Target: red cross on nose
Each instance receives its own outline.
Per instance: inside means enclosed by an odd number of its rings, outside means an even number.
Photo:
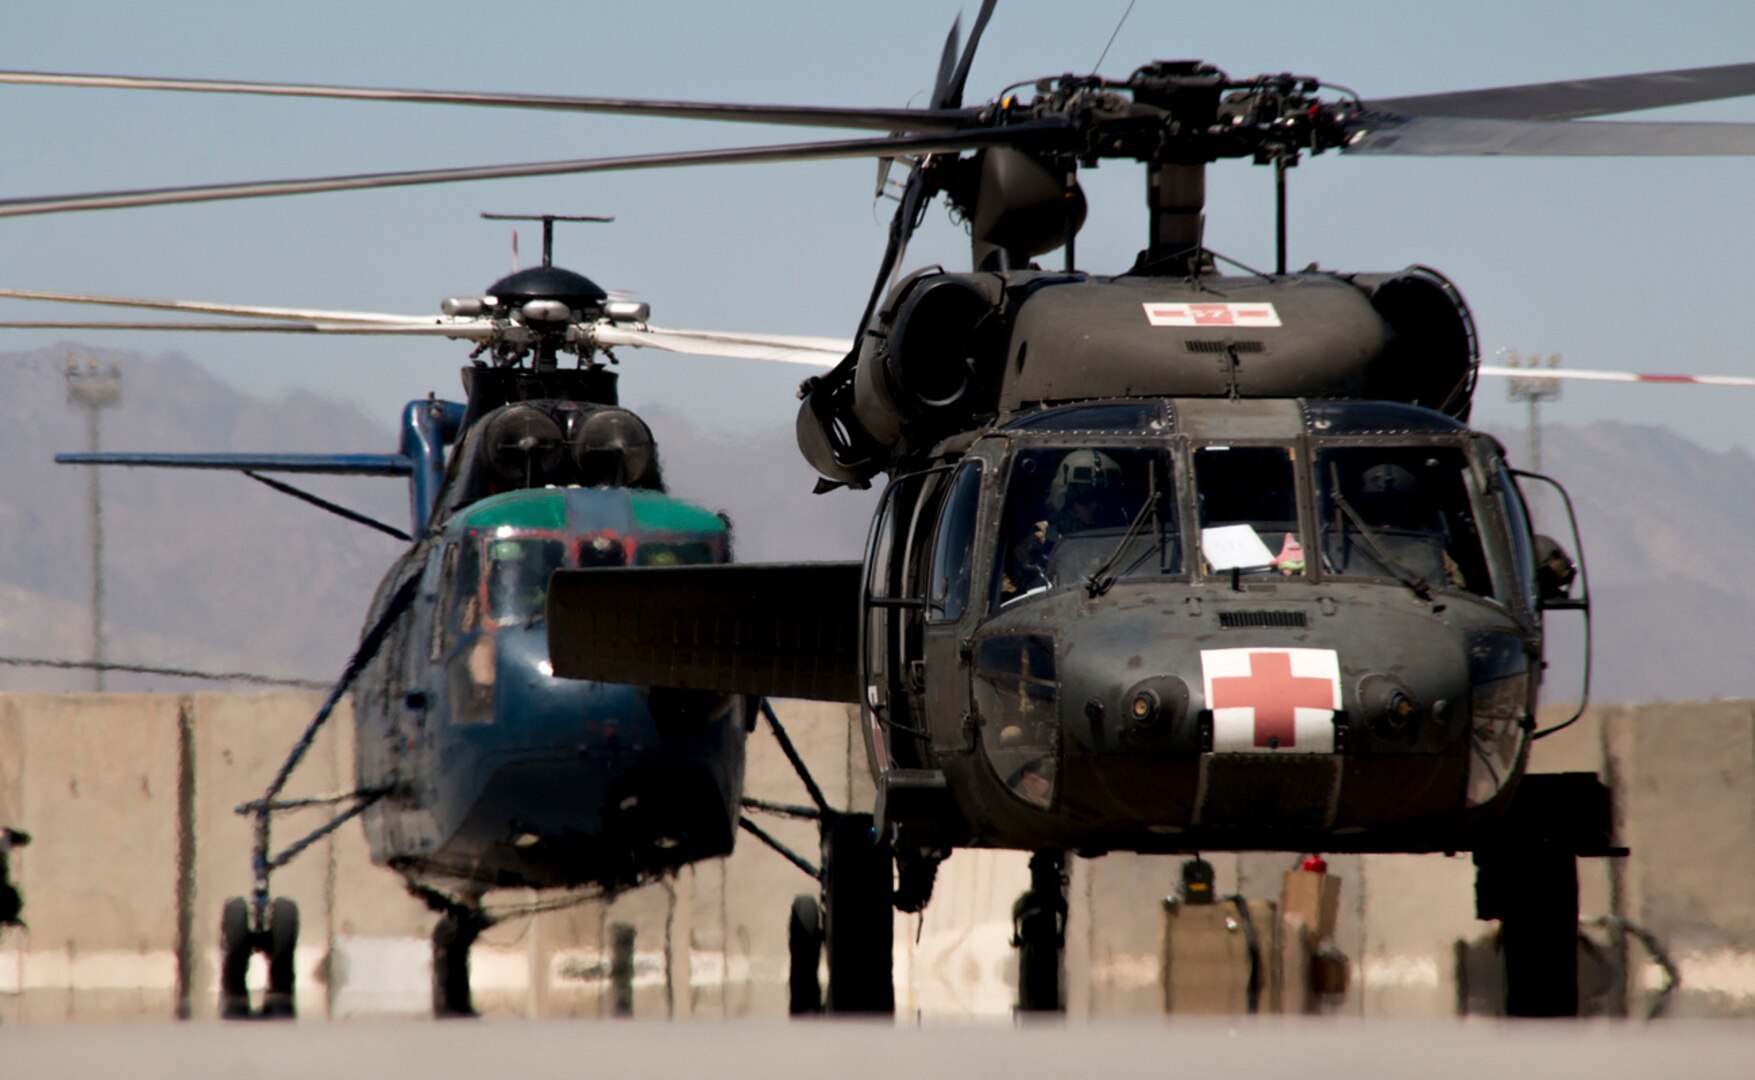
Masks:
[[[1254,746],[1290,748],[1295,745],[1295,710],[1300,707],[1333,711],[1335,684],[1326,678],[1309,678],[1293,676],[1290,655],[1284,652],[1260,652],[1249,655],[1250,676],[1213,677],[1211,708],[1252,708],[1254,715]]]

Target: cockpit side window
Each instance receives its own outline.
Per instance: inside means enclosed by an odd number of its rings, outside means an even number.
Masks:
[[[1461,448],[1438,446],[1359,446],[1321,448],[1315,458],[1320,544],[1325,574],[1421,582],[1439,588],[1457,588],[1492,598],[1494,593],[1471,500],[1472,474]]]
[[[982,472],[980,460],[970,460],[960,466],[943,503],[934,543],[930,576],[928,615],[934,621],[954,621],[961,618],[968,605],[974,561],[972,547],[977,521],[977,510]]]
[[[1276,573],[1287,576],[1303,574],[1307,562],[1298,524],[1293,451],[1286,446],[1233,446],[1212,445],[1196,448],[1193,459],[1203,560],[1208,572]]]
[[[1491,466],[1492,485],[1498,492],[1507,525],[1511,564],[1507,575],[1512,578],[1505,591],[1519,598],[1527,611],[1536,611],[1538,604],[1538,596],[1533,549],[1533,533],[1529,517],[1520,489],[1504,465],[1496,461]]]
[[[460,545],[454,540],[445,546],[440,564],[438,608],[434,616],[428,660],[435,662],[440,661],[455,635],[455,614],[462,600],[458,595],[457,573]]]
[[[564,565],[565,548],[561,540],[533,537],[489,539],[487,543],[487,617],[493,624],[502,625],[527,621],[543,611],[549,575]]]
[[[479,535],[471,531],[458,546],[454,569],[445,576],[446,589],[452,596],[446,607],[444,626],[445,648],[447,652],[460,636],[473,633],[481,627],[481,541]]]

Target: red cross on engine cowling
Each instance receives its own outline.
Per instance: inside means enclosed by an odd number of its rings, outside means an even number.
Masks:
[[[1300,707],[1333,711],[1335,684],[1327,678],[1300,677],[1293,674],[1289,653],[1265,651],[1249,656],[1250,676],[1213,677],[1209,708],[1251,708],[1254,714],[1254,745],[1259,748],[1290,748],[1295,745],[1296,709]]]

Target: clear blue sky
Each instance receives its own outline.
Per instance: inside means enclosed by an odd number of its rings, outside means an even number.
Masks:
[[[881,247],[890,204],[873,205],[871,163],[752,166],[489,183],[0,221],[0,285],[298,306],[432,312],[443,295],[478,292],[509,267],[509,227],[476,219],[480,211],[616,214],[615,225],[562,227],[557,258],[609,288],[634,291],[665,325],[850,336]],[[0,67],[441,88],[859,105],[921,103],[957,2],[575,3],[25,1],[7,5]],[[1748,330],[1755,160],[1348,160],[1329,154],[1292,174],[1292,261],[1359,271],[1428,263],[1454,277],[1474,305],[1485,347],[1562,353],[1570,366],[1755,375]],[[801,130],[492,110],[0,87],[0,194],[13,195],[561,158],[813,137]],[[1367,97],[1755,60],[1755,3],[1722,2],[1206,3],[1141,0],[1101,68],[1118,76],[1153,58],[1204,57],[1238,76],[1291,69],[1350,86]],[[105,345],[185,353],[256,393],[302,385],[357,402],[389,424],[400,402],[432,390],[454,395],[464,350],[455,343],[108,334]],[[798,370],[634,352],[624,354],[624,398],[637,405],[663,399],[699,423],[726,431],[790,420]],[[971,100],[1020,79],[1091,68],[1127,2],[1002,1],[972,71]],[[1750,445],[1755,391],[1572,386],[1548,415],[1572,423],[1612,416],[1665,423],[1711,446]],[[1238,163],[1213,169],[1207,240],[1216,249],[1260,266],[1272,263],[1271,175]],[[1123,269],[1144,237],[1142,174],[1114,162],[1083,177],[1094,208],[1078,249],[1083,266],[1097,272]],[[910,262],[966,263],[963,234],[932,211]],[[1647,115],[1755,121],[1755,99]],[[1498,386],[1483,390],[1479,419],[1517,423]],[[9,332],[0,350],[45,346],[62,334]],[[5,318],[49,317],[45,305],[0,304]]]

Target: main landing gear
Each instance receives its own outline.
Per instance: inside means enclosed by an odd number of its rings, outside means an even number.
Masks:
[[[297,905],[287,897],[271,897],[271,874],[386,796],[389,789],[363,789],[328,797],[287,799],[281,797],[290,778],[345,693],[382,644],[391,627],[413,601],[420,579],[418,575],[408,578],[395,593],[378,620],[365,635],[341,677],[291,750],[262,797],[234,808],[236,813],[253,819],[252,890],[250,898],[232,897],[223,904],[221,920],[221,1016],[225,1018],[290,1018],[295,1015],[296,963],[299,917]],[[276,854],[271,847],[271,822],[274,814],[329,808],[329,819]],[[247,982],[250,957],[258,952],[267,958],[269,979],[260,1012],[252,1012]]]
[[[1031,887],[1014,903],[1012,946],[1018,950],[1019,969],[1017,1010],[1021,1012],[1057,1012],[1064,1009],[1062,982],[1063,956],[1068,908],[1066,895],[1067,883],[1064,852],[1044,851],[1033,854],[1030,863]]]
[[[831,808],[766,701],[761,709],[782,749],[811,796],[813,807],[783,805],[745,798],[746,809],[817,821],[821,852],[820,868],[784,845],[745,815],[739,825],[818,881],[820,893],[796,895],[789,914],[789,1013],[796,1016],[826,1011],[842,1014],[883,1014],[895,1011],[892,963],[894,890],[891,845],[876,833],[873,815],[844,813]],[[826,995],[819,981],[819,966],[826,954],[828,983]],[[904,873],[904,879],[918,892],[920,873]],[[930,894],[930,874],[926,876],[925,893]]]
[[[472,1001],[469,958],[472,944],[493,923],[478,907],[436,900],[431,896],[422,896],[442,914],[434,928],[432,938],[432,1007],[435,1018],[472,1017],[476,1015]]]
[[[1578,857],[1625,857],[1628,849],[1613,845],[1610,793],[1594,773],[1526,774],[1509,810],[1490,841],[1475,849],[1477,917],[1499,920],[1506,981],[1505,1014],[1511,1017],[1574,1017],[1579,1014],[1578,957]]]
[[[268,902],[265,894],[251,898],[229,897],[221,911],[221,1016],[226,1019],[265,1018],[291,1018],[295,1016],[296,970],[295,959],[299,928],[299,910],[294,900],[279,896]],[[269,976],[260,1011],[253,1012],[246,977],[252,956],[259,953],[266,956]]]

